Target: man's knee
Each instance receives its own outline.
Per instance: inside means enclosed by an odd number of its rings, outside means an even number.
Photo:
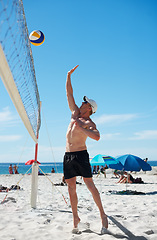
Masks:
[[[96,188],[94,183],[92,179],[93,178],[84,178],[84,181],[89,190],[94,190]]]
[[[86,185],[89,184],[91,185],[94,184],[93,179],[91,178],[86,178],[84,177],[83,179]]]
[[[67,179],[66,182],[68,185],[68,190],[71,191],[75,192],[76,190],[76,180],[74,179]]]

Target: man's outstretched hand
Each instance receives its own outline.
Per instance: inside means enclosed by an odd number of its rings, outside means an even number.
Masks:
[[[67,73],[69,74],[67,75],[71,75],[76,69],[79,65],[77,65]]]

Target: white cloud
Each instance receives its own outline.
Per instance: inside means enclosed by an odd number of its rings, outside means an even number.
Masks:
[[[101,134],[101,140],[157,140],[157,130],[144,130],[142,131],[133,133],[133,137],[123,136],[123,134],[121,133],[111,133]]]
[[[18,114],[14,114],[10,111],[9,107],[6,107],[1,110],[3,111],[0,111],[0,124],[6,125],[6,124],[11,126],[14,125],[19,122],[19,118]]]
[[[39,147],[40,151],[45,152],[51,152],[55,151],[56,152],[65,151],[65,146],[59,146],[55,147],[40,145],[39,143]]]
[[[152,140],[157,139],[157,130],[145,130],[138,132],[134,133],[134,137],[130,138],[130,140],[149,140],[147,139]]]
[[[107,133],[105,134],[101,134],[101,140],[114,140],[118,138],[116,137],[122,135],[119,133]]]
[[[138,115],[136,114],[113,114],[109,115],[103,115],[94,119],[97,124],[107,124],[105,123],[113,124],[117,124],[115,125],[119,124],[132,120],[138,117]]]
[[[130,154],[138,156],[142,158],[143,159],[147,157],[148,157],[149,160],[156,160],[157,152],[157,148],[153,147],[149,148],[141,147],[129,146],[127,147],[117,147],[119,148],[113,147],[109,148],[104,150],[105,149],[99,148],[101,149],[97,148],[98,149],[91,148],[90,151],[92,157],[98,154],[98,153],[100,154],[109,155],[115,157],[126,154]]]
[[[12,120],[12,116],[10,110],[9,112],[9,107],[7,107],[3,109],[1,113],[0,111],[0,122],[4,122],[7,121]]]
[[[38,157],[39,155],[39,160],[42,162],[46,162],[50,161],[54,162],[61,161],[63,160],[63,156],[65,152],[65,146],[57,146],[53,147],[41,145],[39,143],[39,152]]]
[[[19,135],[0,135],[0,142],[6,142],[17,141],[21,139],[22,137]]]

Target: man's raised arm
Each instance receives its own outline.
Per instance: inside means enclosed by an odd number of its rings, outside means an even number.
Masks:
[[[67,76],[66,85],[66,90],[67,98],[70,110],[73,112],[75,110],[76,110],[77,107],[73,96],[73,89],[71,83],[71,75],[76,69],[79,65],[76,66],[68,72]]]

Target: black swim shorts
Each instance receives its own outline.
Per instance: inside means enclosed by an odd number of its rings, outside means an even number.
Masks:
[[[72,152],[66,152],[64,156],[64,165],[63,163],[64,169],[64,175],[65,179],[69,179],[76,176],[82,176],[86,178],[91,178],[92,176],[91,166],[89,160],[89,155],[86,149],[82,151]]]

